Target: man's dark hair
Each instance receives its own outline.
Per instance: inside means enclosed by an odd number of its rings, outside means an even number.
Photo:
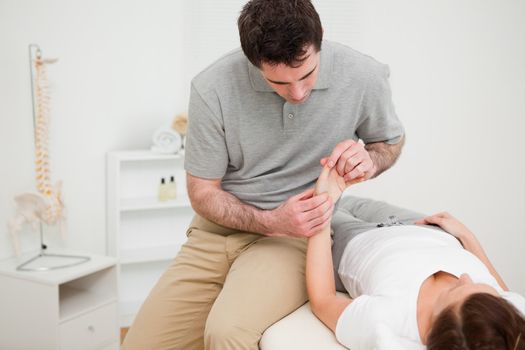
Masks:
[[[525,350],[525,320],[515,308],[503,298],[484,293],[476,293],[467,298],[457,311],[454,307],[449,307],[440,313],[433,325],[427,341],[427,350],[433,350]]]
[[[244,6],[238,19],[238,23],[241,45],[245,55],[253,65],[260,68],[262,63],[275,65],[283,63],[289,66],[297,66],[303,59],[309,45],[313,45],[316,52],[320,52],[323,32],[319,16],[310,0],[251,0]]]

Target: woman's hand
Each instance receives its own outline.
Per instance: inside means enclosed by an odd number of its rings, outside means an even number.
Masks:
[[[426,224],[437,225],[447,232],[461,240],[473,235],[473,233],[462,223],[447,212],[442,212],[424,218],[419,220],[414,223],[417,224]]]
[[[334,168],[330,168],[325,164],[321,173],[316,183],[315,192],[318,195],[326,192],[332,200],[334,204],[340,197],[346,188],[355,183],[357,183],[366,180],[363,176],[357,179],[346,182],[345,181],[343,176],[339,175],[338,171]]]

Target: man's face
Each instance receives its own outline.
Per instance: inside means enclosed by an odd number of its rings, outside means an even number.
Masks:
[[[320,52],[315,52],[314,46],[310,45],[304,57],[303,61],[299,62],[297,66],[293,67],[284,64],[272,65],[266,63],[262,63],[260,68],[262,75],[275,92],[288,102],[294,104],[304,103],[309,96],[315,84],[319,70],[320,58]]]

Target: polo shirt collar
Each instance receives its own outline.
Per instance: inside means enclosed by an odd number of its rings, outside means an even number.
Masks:
[[[320,60],[320,69],[317,78],[316,82],[313,89],[315,90],[326,89],[330,87],[332,69],[333,57],[333,53],[328,45],[322,45],[321,55]],[[248,69],[251,83],[254,90],[260,92],[275,92],[263,77],[260,70],[248,61]]]

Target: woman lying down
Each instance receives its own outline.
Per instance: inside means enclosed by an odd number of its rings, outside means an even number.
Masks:
[[[352,197],[344,197],[332,219],[335,264],[343,285],[352,298],[337,296],[333,272],[330,229],[310,238],[308,244],[306,268],[307,288],[312,310],[318,318],[334,332],[339,342],[352,350],[389,349],[437,349],[525,349],[525,297],[510,292],[488,259],[476,238],[465,226],[446,212],[427,217],[380,202]],[[335,202],[345,188],[344,180],[326,167],[317,181],[316,193],[327,192]]]

